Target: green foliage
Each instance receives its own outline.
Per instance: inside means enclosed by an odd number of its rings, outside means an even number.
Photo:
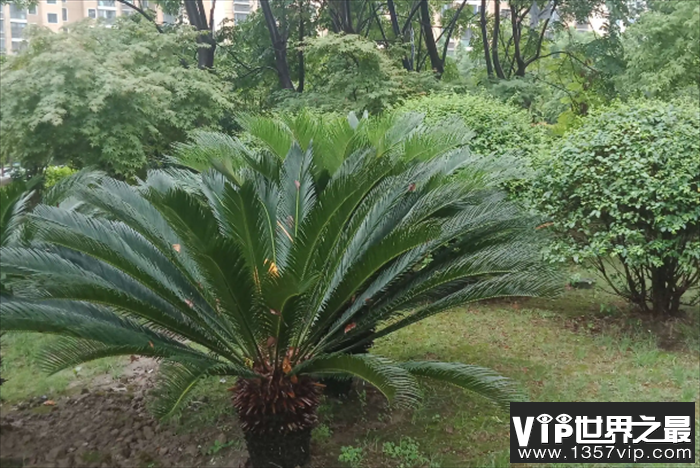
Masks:
[[[552,159],[535,187],[540,207],[553,221],[555,230],[561,236],[554,253],[561,258],[572,258],[576,261],[591,261],[600,269],[616,292],[645,310],[649,310],[648,302],[652,303],[651,309],[658,314],[676,314],[682,294],[697,284],[700,267],[700,113],[693,102],[668,103],[652,101],[638,101],[628,104],[618,104],[585,119],[581,127],[573,131],[552,149]],[[624,273],[607,275],[610,269]]]
[[[504,104],[489,96],[472,94],[437,94],[408,101],[398,109],[398,112],[410,111],[423,113],[427,123],[434,124],[455,116],[460,117],[468,128],[475,134],[469,143],[470,149],[477,154],[494,155],[514,154],[532,157],[538,153],[542,145],[548,141],[546,132],[542,126],[532,124],[526,112],[508,104]]]
[[[423,73],[407,72],[398,61],[393,59],[374,42],[357,35],[345,35],[329,34],[325,36],[308,40],[304,48],[306,58],[308,83],[303,94],[287,93],[280,105],[283,109],[296,110],[311,107],[327,112],[367,111],[373,115],[401,103],[410,96],[422,94],[439,86],[432,73]]]
[[[0,70],[0,91],[3,97],[1,104],[0,153],[9,160],[18,160],[33,173],[38,173],[50,163],[70,162],[73,167],[96,166],[124,179],[133,176],[148,164],[155,164],[158,158],[173,142],[184,140],[193,128],[215,126],[228,105],[214,76],[193,66],[195,47],[194,33],[186,28],[160,34],[148,22],[125,19],[109,29],[89,22],[74,24],[68,31],[56,34],[45,29],[29,28],[29,45],[26,51],[11,59]]]
[[[364,457],[363,447],[344,446],[341,448],[341,452],[338,458],[339,462],[348,464],[352,468],[359,468],[361,465]]]
[[[318,443],[323,443],[330,439],[332,435],[332,431],[329,426],[325,424],[321,424],[312,430],[312,440]]]
[[[692,93],[697,101],[700,85],[700,3],[692,1],[651,1],[650,10],[644,13],[622,35],[626,65],[626,70],[619,80],[619,87],[624,96],[639,94],[664,98],[670,98],[682,91]]]
[[[57,184],[61,180],[75,173],[75,170],[67,166],[50,166],[45,169],[44,174],[44,188],[50,188]]]
[[[390,458],[396,460],[399,468],[413,468],[427,465],[429,463],[429,459],[423,455],[420,449],[420,444],[415,440],[409,437],[405,437],[400,440],[398,445],[392,442],[385,442],[382,447],[383,453]]]
[[[135,354],[163,359],[153,409],[160,416],[172,416],[189,400],[193,387],[209,376],[238,376],[235,402],[246,430],[286,431],[313,427],[316,404],[313,395],[314,377],[353,376],[369,381],[393,403],[410,406],[420,398],[417,376],[468,389],[501,405],[521,397],[509,381],[484,368],[469,366],[393,362],[380,356],[346,354],[360,340],[373,341],[454,306],[492,298],[550,294],[558,289],[558,278],[540,263],[533,221],[495,190],[452,175],[462,166],[467,171],[472,160],[464,149],[451,150],[426,160],[407,157],[405,144],[378,148],[367,142],[345,158],[337,171],[320,178],[315,170],[313,149],[304,151],[294,143],[285,158],[219,136],[211,152],[211,168],[198,172],[174,168],[153,171],[135,187],[108,177],[71,177],[71,199],[81,203],[79,212],[70,205],[38,205],[29,216],[37,234],[28,246],[2,248],[2,270],[22,276],[13,280],[15,297],[3,299],[0,310],[3,329],[52,333],[64,337],[45,351],[44,368],[51,372],[107,356]],[[303,420],[277,401],[280,394],[295,407],[309,405]],[[416,270],[430,254],[433,258],[428,265]],[[259,416],[276,413],[274,420]]]

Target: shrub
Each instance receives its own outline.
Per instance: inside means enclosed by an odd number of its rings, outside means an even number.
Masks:
[[[396,111],[402,112],[411,111],[425,114],[426,123],[433,124],[458,115],[475,134],[469,144],[471,150],[480,154],[495,154],[500,155],[510,153],[531,157],[537,154],[541,146],[548,140],[547,133],[543,126],[532,124],[529,116],[525,110],[501,102],[495,98],[483,95],[465,94],[435,94],[409,101]]]
[[[561,258],[572,258],[576,261],[590,261],[601,273],[614,291],[643,310],[661,315],[673,315],[678,313],[682,295],[699,281],[700,250],[700,114],[691,103],[668,104],[654,101],[639,101],[628,104],[618,104],[585,119],[581,127],[570,133],[552,152],[553,160],[536,184],[536,194],[540,208],[551,217],[554,229],[560,236],[554,252]]]
[[[52,187],[61,180],[75,173],[76,171],[70,167],[64,166],[50,166],[45,169],[44,175],[44,187],[48,188]]]

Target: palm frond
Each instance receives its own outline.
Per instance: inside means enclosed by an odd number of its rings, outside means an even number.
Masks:
[[[220,375],[235,376],[246,378],[254,378],[258,376],[244,367],[227,364],[208,359],[210,360],[164,361],[161,365],[159,371],[159,379],[152,393],[150,408],[154,415],[160,418],[165,419],[175,416],[182,407],[188,403],[192,396],[192,391],[201,380],[207,377]]]
[[[492,401],[506,410],[512,401],[524,401],[524,396],[517,388],[511,380],[498,374],[493,370],[482,367],[451,362],[420,361],[401,363],[400,366],[415,376],[428,378],[443,383],[450,384],[480,395]]]
[[[420,400],[420,391],[416,381],[407,370],[387,359],[379,356],[366,354],[362,355],[342,354],[320,355],[293,368],[291,373],[315,374],[321,376],[338,376],[347,375],[357,377],[366,381],[378,389],[387,399],[391,403],[401,406],[413,406]]]

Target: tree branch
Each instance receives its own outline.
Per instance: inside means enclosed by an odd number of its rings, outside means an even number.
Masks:
[[[154,17],[150,16],[146,11],[132,3],[126,0],[117,0],[122,4],[138,12],[144,17],[154,24],[159,33],[163,33],[163,31],[156,21]]]

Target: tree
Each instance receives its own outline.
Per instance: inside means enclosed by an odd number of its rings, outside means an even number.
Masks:
[[[700,282],[700,157],[700,115],[695,102],[670,104],[656,101],[641,101],[628,104],[618,104],[593,114],[552,149],[552,160],[545,166],[542,178],[536,182],[536,192],[541,210],[550,217],[559,240],[554,251],[556,255],[579,262],[586,262],[598,269],[614,292],[645,312],[664,317],[678,315],[684,294]]]
[[[120,177],[131,177],[159,158],[173,142],[186,139],[188,133],[196,127],[216,126],[223,112],[229,105],[215,76],[193,67],[183,67],[194,55],[196,33],[183,29],[160,35],[151,25],[136,18],[126,18],[110,28],[96,27],[89,22],[76,24],[68,31],[58,34],[34,28],[30,28],[28,49],[7,62],[1,69],[0,89],[3,97],[0,107],[0,153],[8,159],[19,160],[31,173],[41,173],[48,164],[70,162],[77,167],[96,166]]]
[[[550,35],[554,29],[560,29],[568,22],[587,22],[591,15],[608,17],[607,29],[613,29],[617,26],[609,21],[610,16],[605,11],[614,10],[616,20],[626,18],[630,12],[628,2],[624,0],[606,1],[602,0],[513,0],[506,2],[496,0],[490,37],[488,31],[485,10],[486,2],[482,2],[482,12],[480,45],[486,59],[487,69],[492,67],[499,79],[509,79],[513,77],[524,77],[529,66],[548,55],[543,54]],[[503,28],[502,21],[508,21]]]
[[[665,98],[671,97],[687,88],[697,96],[700,89],[700,5],[696,2],[664,2],[652,1],[650,5],[650,10],[642,14],[623,34],[623,44],[626,69],[619,79],[619,88],[622,93],[631,95],[640,94]]]
[[[375,42],[358,35],[343,35],[329,34],[323,37],[308,39],[305,48],[307,72],[307,83],[304,94],[285,95],[280,107],[292,110],[297,110],[309,107],[331,112],[366,111],[376,114],[400,103],[411,95],[422,94],[438,85],[432,73],[410,73],[400,67],[400,63],[378,48]]]
[[[237,376],[233,398],[247,442],[252,466],[299,466],[308,461],[310,432],[315,423],[321,388],[315,383],[318,376],[357,376],[377,387],[391,402],[409,406],[420,396],[415,377],[425,377],[466,388],[504,405],[519,397],[509,381],[484,368],[455,363],[423,362],[396,363],[374,354],[350,355],[346,348],[358,345],[354,338],[372,328],[366,339],[380,338],[431,315],[486,298],[535,295],[552,290],[551,277],[542,273],[537,252],[523,236],[532,229],[515,229],[520,212],[496,193],[470,189],[470,184],[449,175],[465,161],[464,152],[454,152],[422,162],[405,154],[368,147],[349,156],[321,188],[314,176],[314,153],[294,145],[284,160],[265,151],[257,152],[224,135],[210,134],[201,136],[200,144],[181,147],[180,152],[208,153],[214,168],[201,173],[185,170],[154,171],[144,183],[134,187],[107,177],[89,186],[78,186],[74,196],[102,213],[92,218],[62,207],[38,206],[30,217],[38,225],[36,244],[22,248],[2,248],[2,271],[21,272],[24,278],[16,280],[16,296],[0,303],[2,329],[55,333],[65,338],[45,354],[46,369],[54,371],[104,356],[134,354],[162,358],[153,408],[160,417],[170,415],[186,402],[192,388],[206,376]],[[425,257],[446,244],[454,244],[450,254],[437,257],[420,270]]]

